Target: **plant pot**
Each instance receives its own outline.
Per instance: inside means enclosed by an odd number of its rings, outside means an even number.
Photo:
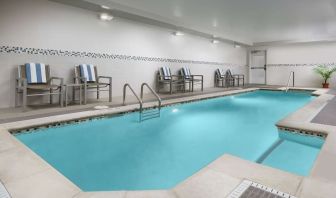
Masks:
[[[324,89],[325,88],[329,88],[329,83],[322,83]]]

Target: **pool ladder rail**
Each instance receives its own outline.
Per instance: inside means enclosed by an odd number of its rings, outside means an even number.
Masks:
[[[295,75],[294,71],[291,71],[288,79],[287,85],[285,91],[286,92],[288,92],[291,79],[292,79],[292,87],[296,86],[295,85]]]
[[[141,97],[138,96],[130,85],[131,84],[126,83],[123,88],[123,105],[126,105],[126,91],[128,87],[136,98],[138,102],[140,107],[139,116],[139,122],[140,122],[154,118],[160,117],[161,105],[162,101],[158,94],[146,83],[142,83],[141,88]],[[158,106],[156,106],[153,108],[148,110],[144,110],[143,107],[143,99],[144,93],[143,95],[144,89],[144,87],[147,87],[155,97],[156,98],[158,102]]]

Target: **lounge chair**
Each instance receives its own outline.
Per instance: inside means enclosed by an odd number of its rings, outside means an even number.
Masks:
[[[18,73],[16,83],[15,106],[18,106],[19,95],[22,94],[22,107],[26,110],[27,102],[28,97],[40,96],[49,95],[50,104],[54,103],[53,102],[53,95],[59,95],[59,102],[62,107],[63,105],[63,93],[62,89],[63,83],[63,78],[51,77],[50,72],[50,66],[42,63],[27,63],[24,65],[20,65],[18,68]],[[58,83],[54,83],[55,80],[58,80]]]
[[[241,79],[243,83],[243,87],[245,85],[245,81],[244,76],[243,74],[232,74],[229,68],[226,73],[227,73],[226,75],[231,77],[232,79],[233,77],[236,82],[237,80],[237,85],[239,88],[240,84]],[[233,84],[235,85],[235,81]]]
[[[185,84],[183,79],[181,79],[181,76],[175,75],[171,75],[171,71],[170,68],[166,67],[161,67],[159,70],[158,74],[157,72],[157,86],[156,84],[157,92],[159,93],[161,88],[164,88],[164,85],[169,85],[169,93],[172,94],[173,92],[173,86],[178,87],[183,87],[183,91],[185,91]]]
[[[85,88],[84,86],[84,91],[87,96],[87,92],[96,92],[98,100],[100,97],[100,92],[103,91],[108,91],[109,93],[109,102],[112,102],[112,77],[104,76],[98,76],[97,67],[93,65],[89,64],[80,64],[82,65],[75,66],[75,76],[74,80],[76,84],[86,84]],[[102,78],[103,79],[107,80],[107,82],[102,82]],[[84,104],[86,104],[86,97],[84,97],[85,99]],[[75,95],[75,91],[74,89],[73,98]]]
[[[194,85],[199,84],[201,84],[201,91],[203,91],[203,75],[192,75],[189,68],[187,67],[183,67],[181,70],[181,74],[184,81],[189,84],[189,91],[191,86],[191,88],[192,93],[194,89]]]
[[[228,74],[227,72],[223,73],[225,72],[221,69],[217,69],[215,72],[215,87],[225,87],[234,86],[235,80],[235,78],[229,75]]]

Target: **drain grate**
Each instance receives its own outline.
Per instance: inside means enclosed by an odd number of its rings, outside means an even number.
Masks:
[[[7,191],[6,189],[0,181],[0,198],[10,198],[10,196]]]
[[[244,180],[227,198],[296,198],[296,197],[280,191],[271,188],[254,182],[248,180]]]

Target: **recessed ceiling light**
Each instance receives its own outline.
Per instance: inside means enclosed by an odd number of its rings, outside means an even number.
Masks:
[[[111,8],[105,5],[101,5],[101,8],[109,10]]]
[[[99,16],[100,19],[104,21],[111,21],[113,18],[113,16],[106,13],[101,13]]]
[[[218,44],[219,42],[219,40],[213,39],[212,42],[214,44]]]
[[[185,34],[182,32],[177,31],[177,32],[172,33],[176,36],[183,36]]]

